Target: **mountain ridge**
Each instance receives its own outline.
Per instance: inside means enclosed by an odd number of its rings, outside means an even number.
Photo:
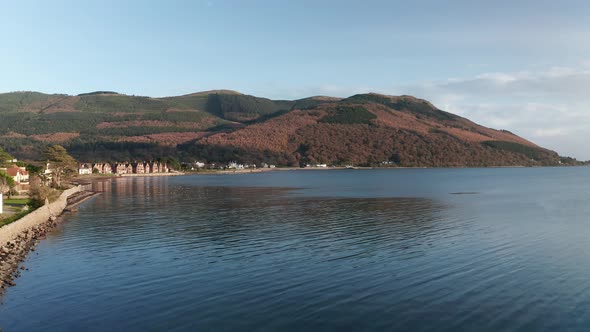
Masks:
[[[252,163],[268,163],[293,166],[316,162],[339,164],[351,163],[361,165],[393,164],[399,166],[528,166],[557,165],[574,162],[510,132],[489,128],[438,108],[429,101],[408,95],[394,96],[374,93],[358,94],[345,98],[315,96],[293,100],[275,100],[243,94],[232,90],[211,90],[182,95],[156,98],[121,94],[105,90],[76,95],[50,94],[29,91],[0,94],[0,130],[0,146],[21,158],[36,159],[45,144],[61,143],[81,160],[114,160],[168,157],[224,162],[235,160]]]

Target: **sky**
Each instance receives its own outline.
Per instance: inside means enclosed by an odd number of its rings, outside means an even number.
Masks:
[[[584,143],[590,140],[590,22],[590,1],[502,0],[395,1],[245,0],[223,1],[130,1],[118,0],[52,1],[0,0],[0,92],[23,91],[75,94],[100,90],[155,97],[178,95],[213,89],[229,89],[272,99],[294,99],[317,95],[344,97],[358,93],[375,92],[393,95],[407,94],[429,100],[438,107],[492,128],[509,130],[540,145],[582,160],[590,160],[590,149]]]

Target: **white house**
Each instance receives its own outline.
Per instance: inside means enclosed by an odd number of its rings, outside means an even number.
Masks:
[[[236,162],[230,162],[227,166],[228,169],[244,169],[244,165],[243,164],[239,164]]]
[[[45,176],[49,176],[50,177],[52,173],[52,171],[50,167],[50,163],[46,163],[45,169],[44,170],[44,174]]]
[[[29,181],[29,174],[26,170],[26,169],[21,167],[15,166],[11,166],[13,167],[7,168],[6,173],[13,178],[16,183],[19,184],[24,183],[28,183]]]
[[[92,174],[92,169],[91,165],[85,164],[80,164],[78,169],[78,173],[81,175],[85,175]]]

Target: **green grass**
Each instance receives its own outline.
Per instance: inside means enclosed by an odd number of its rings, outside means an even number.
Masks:
[[[3,203],[6,205],[13,206],[23,207],[28,204],[29,209],[21,211],[8,217],[4,218],[0,218],[0,227],[11,223],[25,216],[35,210],[42,205],[36,204],[28,198],[17,198],[15,199],[4,199]]]
[[[9,205],[21,205],[23,206],[29,204],[30,200],[27,198],[19,198],[17,199],[4,199],[4,204]]]

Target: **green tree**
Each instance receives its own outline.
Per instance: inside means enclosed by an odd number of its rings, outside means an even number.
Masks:
[[[25,166],[28,173],[29,171],[30,176],[32,176],[40,174],[43,172],[43,168],[35,165],[29,164]]]
[[[45,160],[49,163],[49,167],[52,172],[52,177],[53,185],[58,188],[61,186],[61,182],[62,176],[72,174],[76,171],[77,165],[77,161],[73,157],[69,155],[67,151],[63,146],[57,145],[53,145],[46,148],[44,152],[44,156]]]
[[[170,169],[176,170],[180,170],[181,168],[180,162],[176,159],[171,157],[167,157],[162,159],[161,162],[166,163]]]
[[[6,152],[0,147],[0,166],[8,166],[8,164],[11,164],[14,157],[12,156]]]
[[[0,170],[0,193],[8,192],[8,198],[12,197],[11,196],[12,190],[15,188],[16,184],[13,178],[9,175],[3,171]]]

